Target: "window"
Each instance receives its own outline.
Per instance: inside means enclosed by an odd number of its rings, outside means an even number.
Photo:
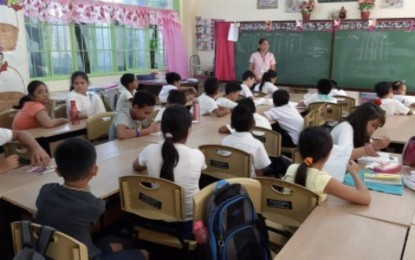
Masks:
[[[35,78],[47,78],[68,77],[73,71],[81,70],[93,75],[102,75],[130,71],[137,72],[155,69],[166,69],[166,59],[160,27],[156,25],[143,29],[134,28],[116,23],[108,24],[76,24],[66,25],[46,23],[25,16],[30,77]],[[178,0],[106,0],[106,2],[119,3],[167,9],[178,9]]]

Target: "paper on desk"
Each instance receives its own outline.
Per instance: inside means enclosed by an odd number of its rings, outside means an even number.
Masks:
[[[398,159],[391,157],[389,153],[382,152],[378,152],[379,157],[365,156],[359,158],[358,161],[359,164],[363,164],[380,163],[394,162]]]
[[[255,106],[259,106],[264,104],[265,100],[265,98],[256,98],[258,99],[254,99],[254,102]]]
[[[330,175],[336,179],[341,182],[343,182],[346,173],[348,162],[349,162],[352,151],[352,147],[348,146],[338,145],[333,145],[333,148],[329,157],[322,170],[326,172]]]
[[[239,37],[239,28],[238,24],[234,23],[231,23],[228,34],[228,41],[230,41],[237,42]]]

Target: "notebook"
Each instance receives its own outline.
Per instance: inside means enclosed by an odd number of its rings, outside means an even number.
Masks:
[[[350,158],[352,151],[352,147],[340,145],[333,145],[333,148],[329,157],[322,170],[326,172],[330,175],[336,179],[341,182],[343,182],[347,169],[347,165],[350,159]]]
[[[399,195],[402,196],[403,192],[403,187],[402,183],[399,185],[394,185],[378,183],[369,182],[365,182],[366,187],[371,190],[382,192],[395,195]],[[355,186],[355,184],[353,178],[350,174],[346,174],[345,178],[343,182],[345,184],[351,186]],[[367,173],[373,173],[373,171],[369,170],[360,170],[359,173],[359,178],[363,180],[364,180],[364,174]]]

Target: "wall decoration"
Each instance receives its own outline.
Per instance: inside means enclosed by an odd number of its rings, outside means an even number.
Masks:
[[[257,9],[269,9],[278,8],[278,0],[257,0]]]
[[[318,0],[318,3],[328,3],[343,2],[356,2],[356,0]]]
[[[404,3],[404,0],[381,0],[381,8],[402,8]]]
[[[304,1],[302,0],[286,0],[286,10],[284,10],[288,13],[296,13],[300,12],[300,4]]]
[[[210,19],[204,19],[199,16],[200,17],[196,17],[196,46],[198,51],[212,51],[214,50],[215,42],[215,25],[214,20]]]

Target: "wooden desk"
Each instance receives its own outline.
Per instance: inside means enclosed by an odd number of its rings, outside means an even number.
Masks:
[[[408,235],[404,252],[402,260],[411,260],[415,259],[415,226],[413,225],[411,225]]]
[[[340,211],[317,207],[305,221],[274,259],[286,259],[307,260],[311,259],[328,260],[336,259],[337,260],[345,259],[349,260],[385,259],[400,259],[407,232],[407,228],[397,225],[376,220],[362,217]]]
[[[145,90],[155,95],[155,96],[159,96],[158,95],[164,85],[168,85],[167,84],[165,80],[139,80],[139,85],[138,89],[143,90]],[[181,81],[181,86],[189,86],[194,87],[197,91],[198,89],[199,82]]]
[[[377,129],[373,136],[377,137],[382,136],[388,136],[392,143],[403,144],[407,142],[409,138],[415,134],[415,116],[403,116],[395,115],[386,118],[385,126]]]

